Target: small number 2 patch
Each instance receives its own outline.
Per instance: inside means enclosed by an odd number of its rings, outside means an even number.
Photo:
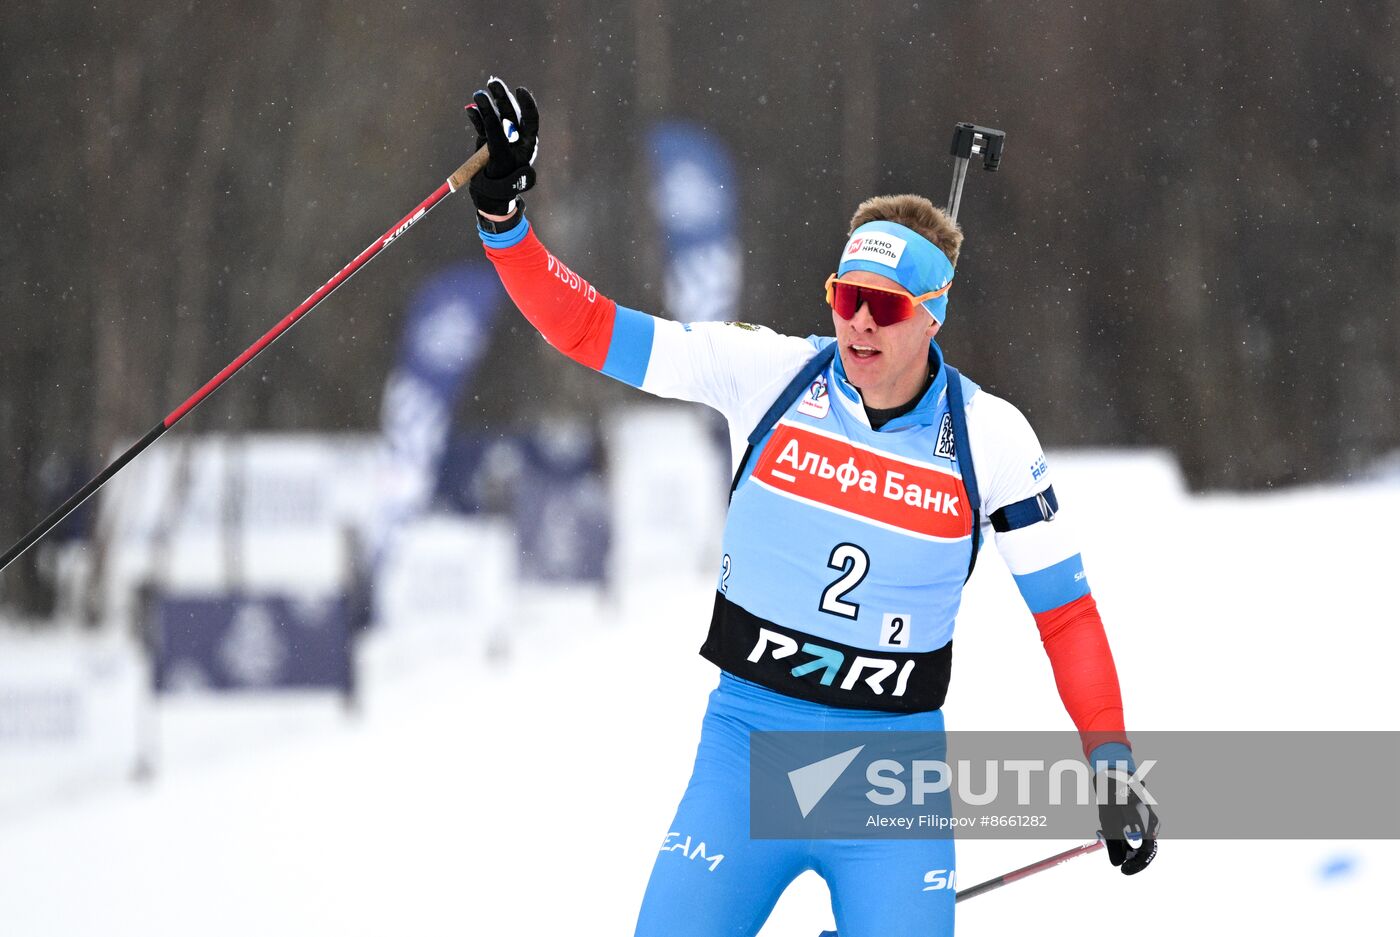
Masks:
[[[884,613],[882,620],[880,642],[881,647],[890,647],[905,648],[909,646],[910,626],[910,615],[901,613]]]

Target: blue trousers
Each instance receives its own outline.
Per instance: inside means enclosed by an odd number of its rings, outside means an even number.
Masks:
[[[762,840],[750,839],[749,736],[751,731],[943,731],[942,713],[897,714],[833,708],[784,696],[724,673],[710,697],[692,776],[654,865],[638,919],[636,937],[749,937],[758,933],[786,886],[805,870],[814,870],[827,882],[840,937],[934,937],[953,933],[955,892],[950,889],[924,890],[928,872],[955,869],[953,839]]]

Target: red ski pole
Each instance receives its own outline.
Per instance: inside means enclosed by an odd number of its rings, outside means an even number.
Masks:
[[[98,490],[131,461],[183,418],[377,255],[400,237],[444,198],[468,183],[485,165],[489,154],[484,145],[421,203],[370,245],[204,385],[46,517],[0,557],[1,572]]]

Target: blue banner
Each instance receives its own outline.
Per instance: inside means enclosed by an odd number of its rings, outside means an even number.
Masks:
[[[666,252],[665,303],[668,314],[681,321],[733,320],[742,281],[742,253],[735,220],[738,215],[737,173],[727,147],[712,133],[687,122],[666,121],[655,124],[648,137],[648,148],[653,177],[652,205]]]
[[[161,692],[207,689],[211,690],[336,689],[349,694],[352,686],[351,632],[344,599],[305,600],[279,596],[219,596],[203,597],[156,596],[152,609],[156,689]]]
[[[437,480],[448,439],[454,409],[490,341],[491,331],[505,295],[495,271],[481,261],[454,265],[428,279],[408,303],[400,354],[385,388],[381,417],[386,452],[379,518],[370,534],[368,549],[372,567],[377,567],[396,526],[426,508]]]
[[[434,499],[439,506],[466,514],[489,513],[510,515],[518,538],[522,579],[542,582],[603,582],[611,543],[609,497],[602,471],[600,447],[596,433],[586,424],[556,420],[520,436],[456,436],[449,442]]]
[[[604,581],[610,542],[610,516],[606,486],[600,470],[596,437],[581,424],[547,424],[523,441],[523,471],[516,488],[514,519],[519,540],[522,579],[546,582]]]
[[[429,278],[408,303],[402,342],[396,366],[390,376],[381,415],[384,434],[393,452],[426,469],[435,470],[445,445],[453,409],[489,342],[491,328],[504,296],[500,281],[491,267],[475,262],[455,265]]]

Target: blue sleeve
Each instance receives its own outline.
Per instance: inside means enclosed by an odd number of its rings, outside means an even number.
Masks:
[[[1089,594],[1090,590],[1081,555],[1077,554],[1046,568],[1022,575],[1012,575],[1031,613],[1036,614],[1052,610]]]
[[[527,217],[522,222],[505,233],[497,234],[485,231],[478,224],[477,231],[483,243],[492,248],[501,249],[512,247],[524,239],[530,230],[530,224]]]
[[[651,353],[655,328],[655,320],[651,315],[617,304],[612,334],[606,358],[601,371],[607,375],[635,387],[640,387],[644,381]]]
[[[1106,763],[1105,767],[1113,767],[1120,762],[1125,763],[1127,772],[1131,775],[1135,773],[1137,769],[1131,750],[1127,745],[1121,742],[1105,742],[1095,747],[1089,754],[1089,763],[1091,770],[1097,771],[1100,763]]]

